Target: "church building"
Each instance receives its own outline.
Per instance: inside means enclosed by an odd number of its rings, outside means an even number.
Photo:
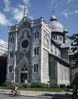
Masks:
[[[64,86],[70,85],[70,67],[69,63],[68,50],[69,48],[65,46],[65,39],[66,33],[68,33],[66,28],[61,24],[55,16],[52,16],[48,22],[47,23],[43,17],[41,17],[38,19],[32,19],[27,16],[26,11],[26,6],[24,9],[24,15],[21,21],[13,26],[10,26],[8,29],[9,34],[8,43],[8,53],[7,72],[7,79],[6,77],[7,82],[13,82],[18,84],[29,83],[38,82],[47,84],[50,83],[57,85],[66,85]]]

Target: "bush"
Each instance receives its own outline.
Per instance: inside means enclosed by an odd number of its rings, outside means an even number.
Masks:
[[[49,85],[48,84],[40,83],[36,82],[38,83],[31,83],[30,87],[33,88],[49,88]]]
[[[41,88],[49,88],[49,85],[47,84],[41,83]]]
[[[3,83],[2,86],[5,87],[6,87],[6,83]]]
[[[66,87],[66,88],[71,89],[74,87],[69,85],[67,86]]]
[[[60,87],[55,84],[50,84],[50,88],[58,88]]]
[[[41,83],[31,83],[30,86],[30,88],[41,88]]]
[[[62,85],[60,85],[60,87],[56,85],[52,84],[49,85],[44,83],[34,82],[36,83],[26,84],[22,84],[17,86],[20,88],[65,88],[65,84],[64,86]]]
[[[16,86],[19,88],[23,88],[23,85],[21,84]]]
[[[26,88],[30,88],[30,84],[23,84],[23,87]]]
[[[65,88],[65,85],[61,84],[60,87],[61,88]]]
[[[23,84],[24,89],[25,88],[28,88],[28,85],[27,84]]]

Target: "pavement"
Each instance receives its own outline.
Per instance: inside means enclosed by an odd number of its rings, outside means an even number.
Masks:
[[[47,99],[49,98],[45,98],[33,97],[21,96],[15,96],[15,97],[7,95],[0,94],[0,99]],[[52,99],[51,97],[50,99]]]
[[[72,93],[68,92],[49,92],[35,91],[30,91],[18,90],[18,95],[22,96],[31,97],[36,97],[43,98],[47,97],[47,99],[73,99],[71,97]],[[8,95],[9,94],[11,90],[4,89],[0,89],[0,94]]]

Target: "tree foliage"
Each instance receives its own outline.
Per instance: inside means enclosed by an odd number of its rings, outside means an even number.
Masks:
[[[71,41],[72,48],[74,55],[73,54],[73,59],[75,62],[76,70],[78,67],[78,33],[75,34],[71,35],[73,36],[69,36],[69,38]],[[78,89],[78,72],[76,72],[74,76],[74,79],[72,83],[74,86],[75,84]]]
[[[78,33],[74,34],[70,36],[69,37],[70,41],[71,40],[72,49],[74,53],[74,56],[73,56],[76,64],[74,65],[78,65]]]
[[[69,37],[69,38],[72,42],[72,46],[78,46],[78,34],[76,34],[78,33],[74,34],[70,36]]]
[[[5,56],[0,56],[0,85],[3,85],[5,83],[6,77],[6,70],[7,66],[6,68],[7,64],[7,57]]]
[[[75,84],[78,89],[78,71],[75,75],[74,79],[72,83],[74,86]]]

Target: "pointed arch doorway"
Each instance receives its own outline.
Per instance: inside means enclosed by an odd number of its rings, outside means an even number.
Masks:
[[[27,83],[27,67],[28,66],[24,65],[21,67],[21,71],[20,78],[21,83]]]
[[[18,82],[22,84],[27,83],[29,78],[29,62],[27,57],[25,56],[23,56],[20,61],[18,65],[18,72],[17,77],[18,75],[17,79],[18,77]]]

